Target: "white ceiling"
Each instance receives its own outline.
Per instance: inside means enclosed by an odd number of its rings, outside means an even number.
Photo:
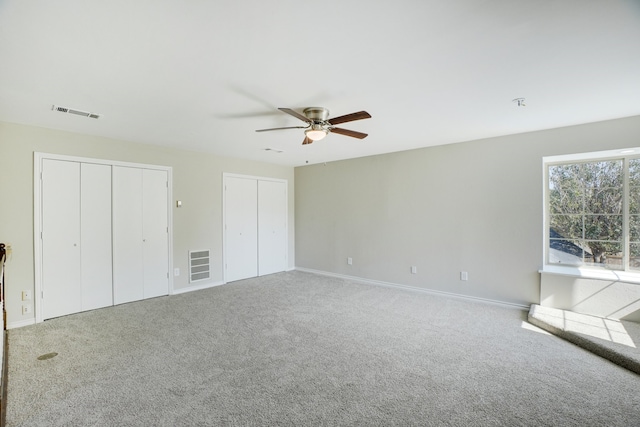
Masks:
[[[636,115],[640,115],[640,0],[394,0],[327,0],[323,2],[284,0],[108,0],[0,0],[0,120],[293,166],[431,146]],[[339,125],[344,128],[370,133],[363,141],[337,134],[303,147],[303,129],[256,133],[256,129],[304,124],[276,109],[285,106],[300,111],[309,105],[329,108],[332,117],[366,109],[373,118]],[[102,114],[97,120],[51,111],[53,104]],[[516,107],[513,98],[526,97],[526,107]],[[283,150],[281,154],[264,148]]]

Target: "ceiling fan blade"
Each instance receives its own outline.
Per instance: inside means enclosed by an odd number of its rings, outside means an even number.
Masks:
[[[365,111],[361,111],[359,112],[353,113],[333,118],[326,121],[333,125],[346,122],[364,119],[371,118],[371,115]]]
[[[356,138],[363,139],[368,136],[368,134],[355,131],[346,129],[338,128],[332,127],[334,128],[330,128],[331,133],[336,133]]]
[[[278,108],[279,110],[288,114],[301,120],[305,122],[310,123],[310,120],[306,117],[302,115],[291,109],[287,108]]]
[[[305,136],[305,140],[304,138],[302,145],[305,145],[313,143],[313,142],[314,141],[309,138]]]
[[[278,130],[289,129],[303,129],[308,127],[306,126],[295,126],[291,127],[281,127],[275,128],[261,129],[255,131],[257,132],[261,132]]]

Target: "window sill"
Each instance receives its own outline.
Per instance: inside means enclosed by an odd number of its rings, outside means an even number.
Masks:
[[[640,284],[640,272],[633,272],[625,271],[587,268],[547,265],[538,273],[568,276],[578,278],[603,280],[636,284]]]

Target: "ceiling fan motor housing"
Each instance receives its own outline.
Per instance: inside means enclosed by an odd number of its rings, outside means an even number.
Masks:
[[[310,120],[314,122],[324,122],[328,119],[329,115],[329,110],[325,108],[319,107],[310,107],[303,110],[304,115]]]

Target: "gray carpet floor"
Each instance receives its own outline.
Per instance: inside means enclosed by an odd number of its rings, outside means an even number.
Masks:
[[[527,311],[410,291],[374,286],[295,271],[242,281],[201,291],[132,303],[68,316],[9,331],[7,426],[256,426],[260,425],[537,426],[637,426],[640,422],[640,376],[572,344],[527,324]],[[59,355],[44,361],[37,358],[52,351]]]

